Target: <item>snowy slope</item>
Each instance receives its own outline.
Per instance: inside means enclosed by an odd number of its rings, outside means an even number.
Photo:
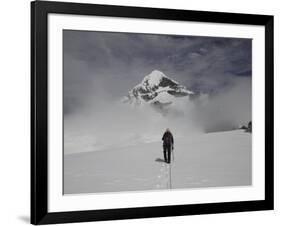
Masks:
[[[162,189],[169,189],[170,185],[169,170],[169,166],[161,161],[163,158],[161,142],[153,142],[155,143],[141,144],[131,147],[121,148],[103,151],[64,155],[64,193],[68,194],[81,193],[108,192],[128,191]],[[175,158],[171,170],[171,185],[172,189],[189,188],[218,187],[227,186],[240,186],[251,185],[251,133],[246,133],[242,130],[234,130],[234,131],[203,134],[199,134],[192,136],[178,139],[175,136]]]

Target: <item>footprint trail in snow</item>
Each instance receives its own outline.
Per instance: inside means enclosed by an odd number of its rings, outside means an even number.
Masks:
[[[158,189],[169,189],[170,187],[170,179],[169,175],[170,169],[170,165],[166,163],[161,163],[160,169],[159,171],[159,175],[158,173],[157,178],[156,182],[157,180],[156,187]]]

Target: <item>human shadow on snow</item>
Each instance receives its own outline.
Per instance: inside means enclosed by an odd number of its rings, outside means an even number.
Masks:
[[[158,158],[156,158],[155,161],[158,162],[162,163],[165,162],[164,159]]]

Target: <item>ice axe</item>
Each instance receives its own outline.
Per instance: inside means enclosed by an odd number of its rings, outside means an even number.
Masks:
[[[174,161],[174,144],[172,147],[172,153],[173,163]]]

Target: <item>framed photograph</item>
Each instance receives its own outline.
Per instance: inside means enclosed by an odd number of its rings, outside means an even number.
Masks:
[[[215,12],[68,3],[36,1],[31,3],[31,224],[43,224],[123,219],[265,210],[273,210],[273,16]]]

